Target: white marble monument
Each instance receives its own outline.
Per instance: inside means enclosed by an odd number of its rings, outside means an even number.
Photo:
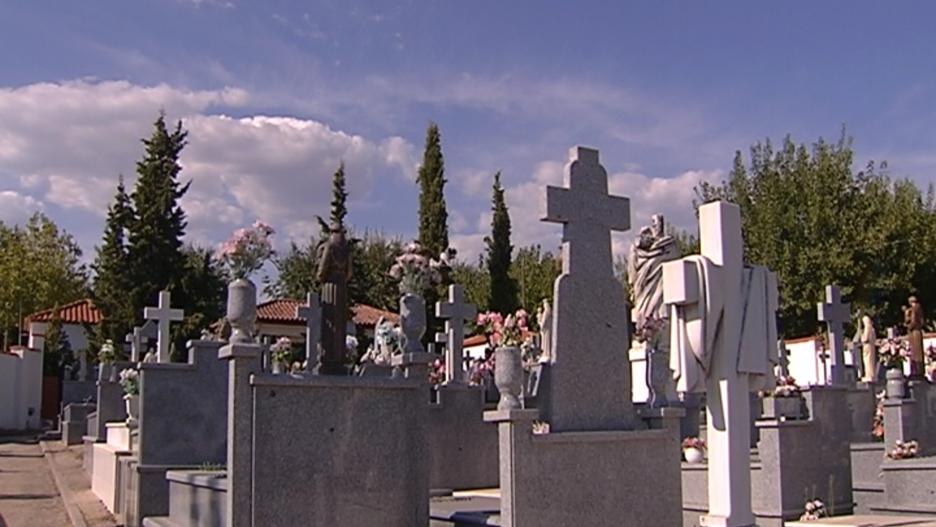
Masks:
[[[157,362],[164,363],[170,362],[170,346],[171,342],[170,325],[171,321],[182,321],[184,317],[184,310],[171,308],[171,296],[170,291],[159,291],[158,303],[158,307],[144,307],[144,319],[153,320],[158,324],[157,341]]]
[[[707,393],[708,488],[709,512],[701,518],[701,526],[746,527],[754,525],[751,497],[750,449],[750,391],[770,387],[774,381],[773,368],[778,361],[775,313],[778,302],[776,276],[764,267],[744,267],[740,211],[737,205],[724,202],[712,202],[699,207],[701,254],[665,263],[663,272],[664,302],[670,306],[671,336],[671,363],[679,392]]]

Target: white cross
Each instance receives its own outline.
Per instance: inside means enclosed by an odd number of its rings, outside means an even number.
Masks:
[[[171,296],[170,291],[159,291],[158,303],[158,307],[144,307],[144,319],[154,320],[157,324],[157,361],[161,363],[170,361],[169,355],[170,343],[170,325],[171,321],[181,321],[184,317],[184,311],[180,309],[175,309],[171,308]]]
[[[141,359],[140,355],[143,348],[143,342],[145,338],[143,335],[143,331],[141,327],[138,326],[133,328],[132,333],[127,334],[125,338],[125,342],[131,345],[131,362],[136,363],[140,361]]]
[[[438,318],[445,319],[446,331],[448,339],[445,349],[446,356],[445,365],[447,382],[456,384],[465,382],[463,367],[464,321],[473,320],[477,314],[477,309],[475,305],[464,302],[464,287],[459,284],[453,284],[448,287],[448,302],[437,302],[435,311]]]
[[[312,372],[317,363],[318,359],[318,346],[321,336],[321,307],[318,294],[314,293],[307,293],[305,305],[298,306],[296,309],[296,317],[305,319],[306,323],[306,370]]]
[[[741,335],[743,298],[741,289],[743,265],[743,244],[739,209],[737,205],[714,201],[699,207],[701,254],[713,264],[704,284],[708,291],[717,290],[724,300],[722,312],[706,312],[706,319],[721,316],[721,326],[710,353],[711,361],[705,374],[705,387],[707,395],[708,489],[709,513],[702,518],[702,525],[746,526],[754,524],[751,496],[750,455],[750,409],[748,375],[739,372],[739,346]],[[706,309],[699,295],[701,283],[695,267],[685,260],[664,263],[664,299],[667,304],[686,305],[700,304],[697,309]]]
[[[826,302],[817,304],[818,316],[819,320],[827,323],[828,331],[828,338],[831,356],[831,384],[836,385],[845,385],[845,376],[846,367],[844,357],[843,330],[842,324],[849,321],[851,317],[850,304],[841,302],[841,296],[840,289],[834,285],[828,285],[825,290]]]
[[[591,272],[593,265],[607,266],[610,271],[612,265],[610,231],[625,231],[630,229],[630,210],[628,197],[608,195],[607,173],[599,163],[597,150],[579,147],[573,151],[574,161],[565,176],[565,184],[567,188],[548,186],[546,194],[546,214],[543,221],[563,224],[563,250],[566,254],[563,260],[563,273]],[[591,170],[575,170],[576,163],[596,167]],[[594,270],[603,274],[604,269],[600,267]]]

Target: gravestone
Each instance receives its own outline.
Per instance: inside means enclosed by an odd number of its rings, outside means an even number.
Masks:
[[[161,363],[170,362],[170,346],[171,342],[170,329],[170,325],[171,321],[181,321],[184,317],[184,310],[171,308],[171,295],[169,291],[159,291],[158,307],[144,307],[144,318],[155,321],[158,329],[157,334],[157,361]]]
[[[305,304],[296,308],[296,316],[305,320],[306,326],[306,371],[313,372],[317,366],[319,355],[319,345],[321,333],[321,317],[322,313],[318,294],[309,292],[307,295]]]
[[[701,254],[664,264],[664,302],[672,306],[670,319],[673,326],[671,349],[672,367],[677,376],[679,390],[685,392],[703,392],[707,393],[708,499],[708,514],[701,518],[701,525],[738,526],[754,526],[751,495],[751,465],[750,461],[751,423],[750,392],[757,389],[751,377],[764,378],[768,386],[773,376],[772,357],[777,353],[775,315],[778,303],[776,277],[764,268],[745,269],[743,265],[743,245],[739,206],[725,202],[712,202],[699,207]]]
[[[825,289],[825,303],[817,303],[818,318],[821,322],[826,322],[828,329],[827,333],[831,356],[831,385],[842,386],[846,384],[847,368],[844,353],[844,332],[843,323],[850,321],[851,317],[850,304],[841,302],[841,292],[837,285],[827,285]]]
[[[621,430],[634,428],[634,412],[631,397],[631,382],[626,352],[628,340],[627,313],[622,285],[614,276],[611,252],[611,231],[624,231],[630,228],[630,207],[628,198],[608,194],[607,172],[598,162],[598,151],[580,147],[572,152],[573,159],[565,176],[565,188],[547,186],[545,222],[562,223],[562,272],[554,286],[553,343],[550,372],[550,389],[543,401],[543,416],[555,431],[578,430]]]
[[[143,335],[143,331],[142,327],[138,326],[133,328],[132,332],[126,335],[125,342],[129,344],[131,348],[131,352],[130,363],[139,363],[142,359],[142,353],[145,348],[146,339]]]
[[[462,384],[466,383],[463,365],[464,322],[473,320],[477,313],[477,308],[473,304],[469,304],[464,301],[464,287],[459,284],[453,284],[448,287],[448,302],[437,301],[435,311],[438,318],[445,320],[446,334],[445,350],[446,358],[445,363],[447,383]]]

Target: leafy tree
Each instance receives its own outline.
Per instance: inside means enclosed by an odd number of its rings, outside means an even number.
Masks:
[[[126,241],[126,237],[133,218],[133,210],[124,185],[123,177],[120,176],[115,196],[108,210],[102,244],[96,248],[97,255],[91,269],[95,271],[92,292],[96,307],[102,311],[103,321],[97,329],[96,342],[100,343],[107,339],[111,339],[115,342],[123,342],[123,337],[131,328],[135,317],[127,293],[132,285]]]
[[[137,323],[142,320],[142,308],[156,301],[159,291],[167,288],[173,289],[179,285],[185,273],[186,257],[182,249],[186,223],[185,214],[178,202],[189,188],[190,183],[181,185],[178,180],[180,171],[179,156],[186,143],[187,132],[183,131],[181,120],[170,133],[166,126],[164,115],[160,114],[155,122],[152,135],[143,141],[146,151],[143,159],[137,163],[138,178],[131,197],[134,215],[130,225],[128,239],[128,259],[132,286],[128,293],[132,312]]]
[[[549,299],[552,303],[554,283],[561,271],[561,260],[549,251],[543,252],[540,245],[530,245],[517,250],[516,256],[511,267],[511,276],[517,286],[519,306],[523,308],[530,313],[535,313],[544,299]]]
[[[61,319],[59,316],[59,307],[55,306],[49,325],[45,332],[43,363],[43,375],[48,376],[58,376],[66,366],[74,363],[74,357],[68,337],[63,328]]]
[[[70,234],[59,229],[54,222],[41,213],[37,212],[30,217],[25,226],[9,227],[0,222],[0,328],[2,328],[4,350],[11,342],[17,342],[19,335],[24,328],[20,327],[23,317],[34,312],[75,301],[87,295],[87,274],[85,266],[80,263],[81,250]]]
[[[185,361],[187,357],[184,346],[186,341],[199,338],[202,330],[207,328],[210,324],[224,316],[225,309],[227,278],[220,262],[212,256],[212,250],[193,246],[187,246],[183,249],[184,261],[184,271],[174,291],[173,302],[185,308],[185,317],[181,323],[173,325],[173,341],[175,345],[172,355],[173,361]]]
[[[822,299],[825,284],[837,283],[854,306],[878,317],[879,327],[901,322],[900,306],[911,292],[934,290],[936,210],[931,193],[925,198],[917,187],[908,180],[891,181],[885,164],[868,163],[858,174],[852,171],[854,155],[849,137],[844,132],[837,143],[831,144],[821,139],[811,146],[796,145],[788,135],[776,151],[768,139],[751,146],[749,165],[737,151],[728,180],[716,185],[704,183],[695,189],[699,201],[726,199],[740,205],[745,239],[745,258],[748,262],[765,265],[777,272],[781,288],[781,320],[788,336],[810,334],[819,330],[815,304]],[[933,314],[936,302],[929,302],[929,313]]]
[[[504,197],[504,191],[500,179],[501,173],[497,172],[494,178],[492,201],[492,209],[491,236],[485,237],[487,269],[490,275],[490,286],[488,306],[492,310],[502,313],[510,313],[516,310],[517,304],[517,286],[510,274],[511,266],[512,246],[510,242],[511,229],[509,212]]]
[[[419,242],[431,257],[437,257],[449,247],[446,204],[444,196],[444,186],[446,182],[444,175],[444,166],[439,129],[435,123],[430,123],[427,130],[426,140],[423,161],[418,172],[417,182],[420,188],[419,207]]]
[[[453,266],[451,279],[455,283],[460,284],[464,287],[465,293],[466,301],[470,303],[475,304],[480,312],[490,311],[489,301],[491,285],[490,284],[491,275],[485,267],[483,258],[479,258],[478,263],[472,264],[461,262],[456,262]]]
[[[348,197],[346,189],[345,174],[345,168],[343,160],[333,176],[333,197],[331,203],[331,209],[330,220],[334,225],[344,226],[344,220],[347,214],[346,202]]]

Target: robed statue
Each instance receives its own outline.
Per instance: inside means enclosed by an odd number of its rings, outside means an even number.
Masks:
[[[910,296],[908,300],[910,305],[906,307],[904,312],[907,335],[911,350],[910,363],[910,378],[918,380],[925,378],[925,363],[923,345],[923,334],[924,318],[923,309],[919,301],[916,296]]]
[[[348,373],[347,356],[347,331],[349,307],[348,300],[348,283],[352,274],[351,248],[343,225],[334,224],[329,228],[328,239],[320,245],[318,256],[319,261],[318,276],[321,286],[322,319],[321,354],[318,373],[332,375],[344,375]]]

